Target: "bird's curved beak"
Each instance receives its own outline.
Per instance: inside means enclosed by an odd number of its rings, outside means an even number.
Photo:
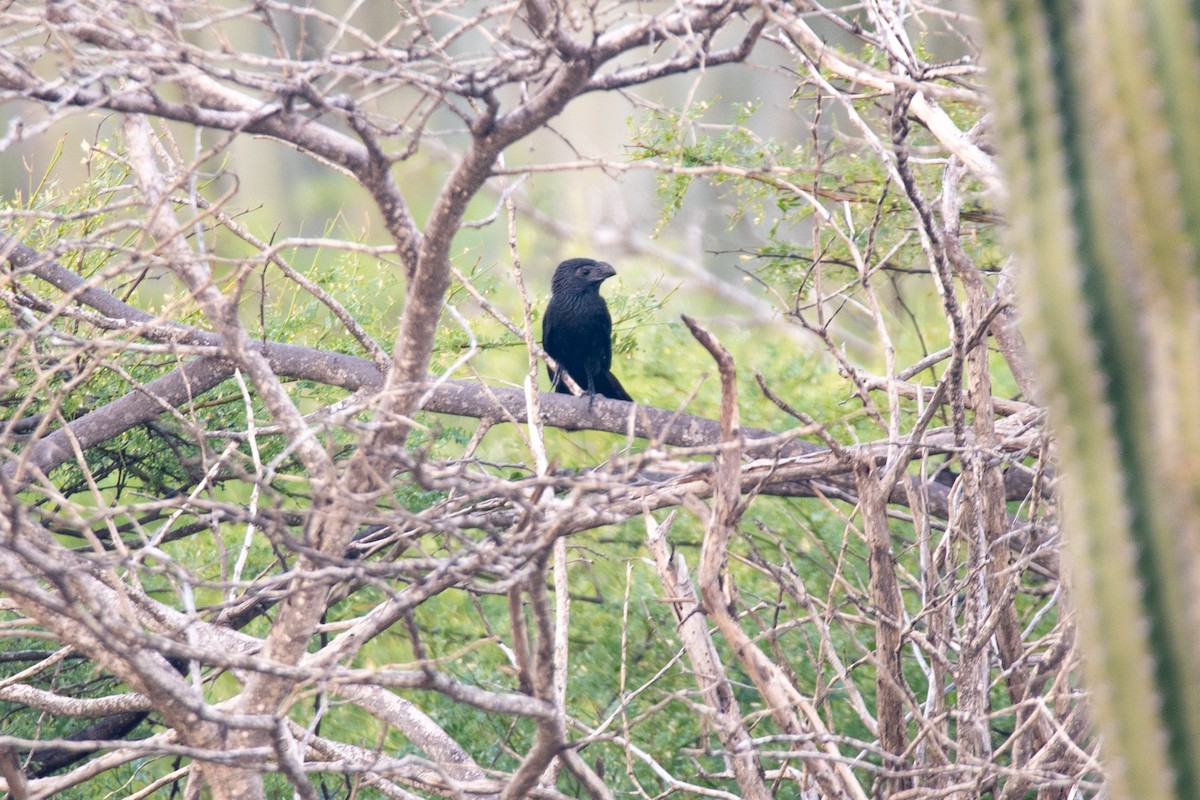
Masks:
[[[605,262],[597,262],[595,270],[593,274],[595,282],[601,282],[617,274],[615,269],[609,264]]]

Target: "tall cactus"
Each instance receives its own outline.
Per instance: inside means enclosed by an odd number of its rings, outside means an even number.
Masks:
[[[1023,310],[1038,349],[1044,398],[1050,405],[1063,478],[1062,502],[1070,585],[1078,618],[1086,671],[1113,797],[1200,799],[1200,254],[1200,4],[1175,0],[979,0],[1015,245],[1024,265]]]

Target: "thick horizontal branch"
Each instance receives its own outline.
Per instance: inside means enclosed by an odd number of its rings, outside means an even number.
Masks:
[[[98,718],[120,713],[152,711],[153,706],[147,698],[138,694],[125,694],[106,697],[84,698],[62,696],[27,684],[19,683],[0,688],[0,699],[12,703],[42,710],[59,717]]]
[[[45,474],[74,458],[73,437],[85,451],[195,399],[234,375],[234,363],[217,356],[203,356],[109,403],[30,443],[17,459],[0,467],[5,476],[27,482],[38,472]],[[597,397],[593,399],[552,393],[540,396],[542,424],[566,430],[592,430],[632,436],[658,446],[711,449],[720,441],[718,421],[680,412]],[[46,281],[73,299],[118,322],[138,326],[130,331],[156,341],[223,347],[224,341],[216,334],[166,322],[123,302],[49,258],[0,233],[0,253],[18,269]],[[384,378],[372,360],[312,348],[266,341],[260,345],[273,370],[282,377],[335,386],[351,392],[382,390]],[[515,388],[495,387],[464,380],[435,381],[427,390],[422,407],[425,411],[494,421],[525,422],[528,414],[524,391]],[[743,453],[750,458],[791,458],[829,452],[825,447],[759,428],[742,427]],[[823,479],[836,487],[844,498],[857,497],[850,468],[836,459],[826,462],[836,471]],[[925,486],[932,514],[944,518],[949,512],[949,488],[931,481]],[[1032,478],[1025,469],[1010,469],[1008,493],[1014,499],[1025,498],[1032,489]],[[931,430],[922,440],[924,452],[951,452],[957,449],[951,435]],[[820,492],[800,481],[788,493],[811,496]],[[908,494],[901,485],[892,493],[892,503],[907,504]],[[1027,436],[1020,436],[1014,450],[1031,446]]]

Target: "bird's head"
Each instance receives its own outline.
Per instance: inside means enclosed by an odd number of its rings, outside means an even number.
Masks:
[[[585,258],[573,258],[564,261],[556,268],[552,281],[552,292],[557,292],[563,289],[576,288],[583,286],[593,286],[598,289],[600,283],[616,274],[615,269],[607,263]]]

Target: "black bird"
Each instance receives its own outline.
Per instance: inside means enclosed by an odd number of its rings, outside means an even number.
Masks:
[[[606,303],[599,293],[601,283],[617,273],[610,264],[585,258],[571,258],[559,264],[552,279],[552,294],[543,318],[543,348],[587,394],[633,402],[631,398],[611,371],[611,317]],[[552,386],[557,392],[571,394],[570,390],[556,370],[549,369]]]

